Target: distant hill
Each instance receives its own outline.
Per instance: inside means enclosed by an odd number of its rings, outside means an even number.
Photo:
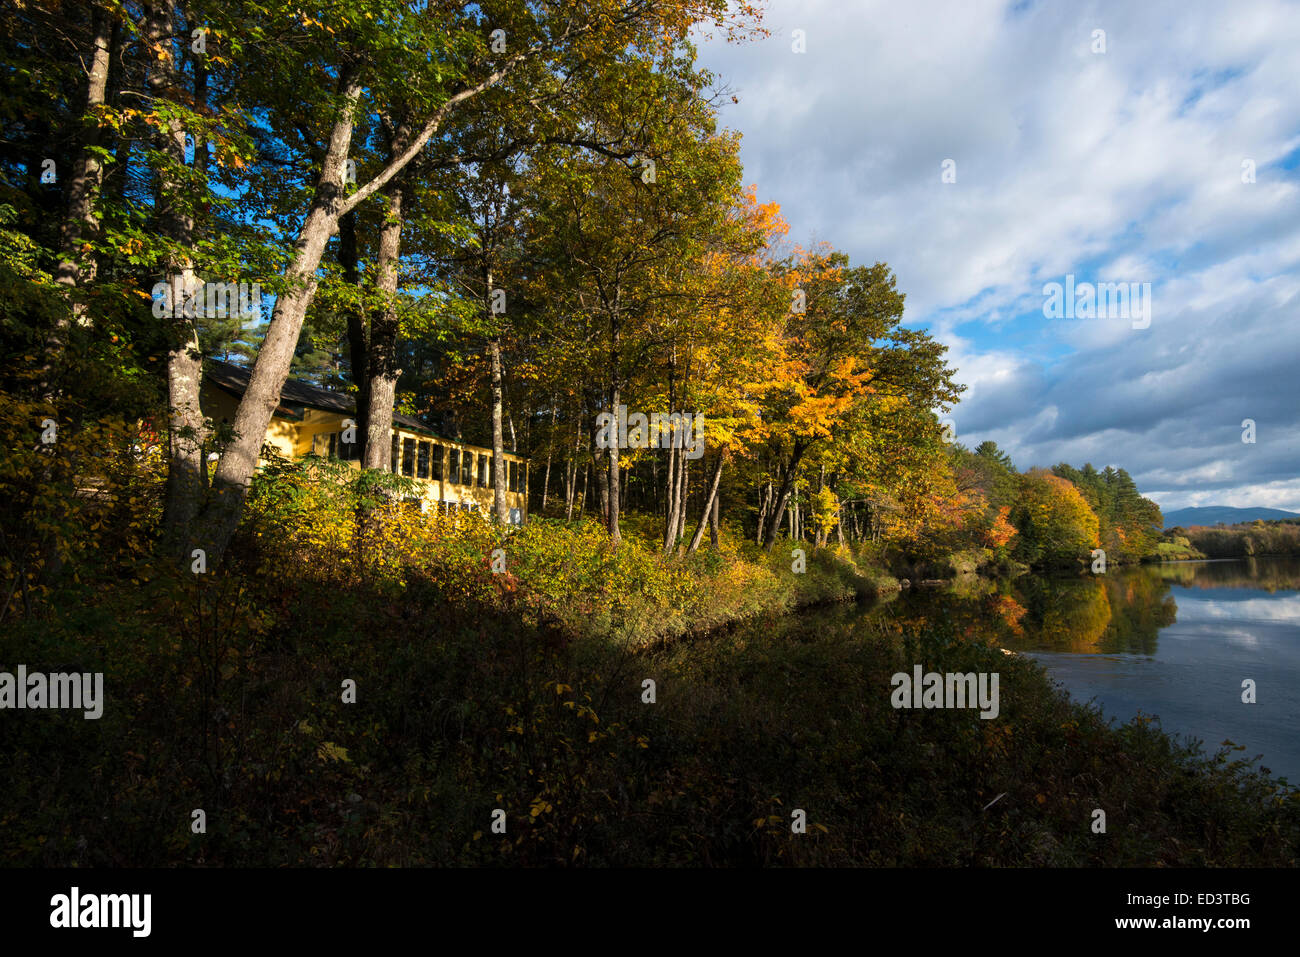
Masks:
[[[1243,508],[1220,506],[1184,508],[1163,513],[1165,529],[1177,526],[1187,527],[1197,525],[1212,526],[1221,522],[1225,524],[1247,523],[1257,520],[1300,519],[1300,513],[1265,507]]]

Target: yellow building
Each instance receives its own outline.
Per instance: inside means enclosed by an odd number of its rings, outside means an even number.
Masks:
[[[490,517],[493,505],[492,450],[439,436],[414,418],[394,413],[392,436],[392,472],[414,479],[421,492],[421,509],[466,510]],[[353,397],[289,380],[285,384],[264,441],[288,459],[298,458],[313,453],[347,462],[359,469],[359,444],[342,442],[346,420],[355,420],[355,403]],[[237,405],[247,387],[251,371],[226,363],[208,360],[200,395],[202,412],[215,422],[233,422]],[[520,524],[527,518],[528,457],[506,452],[504,457],[507,469],[506,498],[512,524]]]

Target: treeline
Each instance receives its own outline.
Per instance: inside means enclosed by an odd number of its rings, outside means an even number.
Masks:
[[[1162,537],[1162,514],[1156,503],[1141,496],[1131,476],[1123,469],[1108,467],[1099,472],[1089,463],[1079,470],[1065,464],[1054,466],[1053,473],[1071,482],[1083,496],[1098,519],[1100,546],[1106,551],[1109,561],[1136,561],[1150,554]]]
[[[1171,534],[1184,536],[1197,549],[1210,558],[1234,558],[1276,556],[1300,557],[1300,523],[1286,520],[1257,521],[1251,523],[1226,526],[1195,526],[1185,529],[1179,528],[1171,530]]]
[[[407,412],[461,438],[532,455],[541,512],[598,515],[615,543],[628,510],[659,516],[661,548],[694,550],[729,522],[770,548],[783,530],[825,542],[849,507],[852,528],[921,524],[949,478],[937,417],[961,394],[938,342],[901,324],[904,298],[886,264],[855,265],[834,249],[787,247],[778,207],[743,186],[737,134],[718,128],[714,78],[696,64],[690,30],[707,26],[741,39],[760,32],[756,10],[715,0],[587,0],[573,4],[469,3],[424,10],[396,2],[314,12],[289,3],[84,3],[75,17],[62,5],[34,3],[2,13],[8,128],[0,154],[0,282],[6,293],[0,337],[8,354],[22,356],[0,383],[17,410],[11,444],[42,454],[35,426],[49,418],[68,436],[108,418],[118,422],[128,449],[162,435],[167,489],[158,531],[165,554],[179,559],[198,546],[218,565],[238,527],[276,397],[291,372],[355,394],[364,468],[387,471],[393,411]],[[205,418],[197,397],[207,356],[252,361],[251,385],[225,428]],[[195,294],[214,285],[260,288],[256,316],[194,306]],[[629,429],[602,443],[601,414],[625,414]],[[495,515],[505,521],[504,468],[496,468]],[[49,472],[35,457],[20,470],[28,477]],[[667,426],[643,427],[656,412]]]
[[[993,548],[999,554],[1032,566],[1071,566],[1089,559],[1094,548],[1105,550],[1107,562],[1134,562],[1152,555],[1161,537],[1161,515],[1157,504],[1141,496],[1131,476],[1124,470],[1108,466],[1100,472],[1088,463],[1081,469],[1062,463],[1049,470],[1033,469],[1019,474],[1008,455],[988,440],[971,452],[959,446],[954,451],[955,470],[964,504],[974,512],[966,522],[966,530],[980,533],[970,541]]]
[[[772,551],[779,541],[869,545],[892,563],[922,563],[959,552],[1036,565],[1075,563],[1098,546],[1120,562],[1144,555],[1159,517],[1122,470],[1017,471],[995,447],[970,453],[946,441],[939,419],[963,393],[934,338],[903,325],[904,296],[887,264],[856,265],[835,249],[789,246],[780,209],[743,185],[737,135],[719,127],[713,77],[697,65],[689,30],[710,25],[741,38],[761,31],[756,11],[715,0],[586,0],[559,10],[548,4],[464,4],[419,11],[399,2],[313,13],[293,4],[84,4],[81,18],[39,2],[2,12],[8,131],[0,155],[0,344],[18,360],[1,372],[7,445],[22,451],[11,470],[9,574],[35,585],[66,566],[81,519],[66,500],[78,474],[130,471],[159,442],[165,483],[162,512],[148,529],[171,562],[201,546],[215,567],[237,533],[276,397],[290,373],[355,395],[363,468],[388,473],[393,412],[417,415],[444,434],[531,456],[533,512],[566,520],[595,515],[616,544],[629,521],[667,555],[735,534]],[[205,419],[197,397],[207,356],[252,362],[252,379],[231,424]],[[256,316],[193,307],[195,291],[229,283],[260,287]],[[496,468],[495,517],[505,521],[505,468]],[[85,446],[117,450],[91,470]],[[44,421],[55,422],[59,442],[40,442]]]

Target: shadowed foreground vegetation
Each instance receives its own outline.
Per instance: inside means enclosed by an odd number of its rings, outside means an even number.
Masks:
[[[920,622],[893,604],[865,630],[841,614],[781,615],[793,603],[866,590],[851,567],[826,549],[811,555],[804,577],[722,551],[667,560],[629,539],[614,550],[596,529],[547,523],[518,531],[507,543],[507,573],[491,573],[492,527],[391,512],[370,542],[329,512],[327,485],[272,479],[258,487],[233,560],[218,575],[161,572],[142,556],[127,576],[67,586],[8,636],[0,669],[104,671],[108,705],[98,722],[67,712],[13,712],[0,726],[6,770],[0,793],[1,862],[10,865],[755,865],[1292,865],[1300,842],[1300,802],[1227,751],[1211,758],[1186,750],[1143,717],[1119,728],[1054,691],[1039,665],[968,637],[958,620]],[[983,721],[975,710],[894,710],[889,676],[918,662],[937,672],[1000,672],[1000,715]],[[703,639],[687,618],[714,624],[746,616],[751,620]],[[686,636],[672,643],[645,644],[646,629]],[[790,833],[794,808],[807,811],[808,833]],[[1094,808],[1106,810],[1107,834],[1090,832]],[[507,812],[507,834],[491,833],[493,809]],[[191,814],[206,811],[207,834],[191,834]],[[344,679],[356,681],[356,704],[341,702]],[[643,703],[645,679],[655,681],[656,703]]]

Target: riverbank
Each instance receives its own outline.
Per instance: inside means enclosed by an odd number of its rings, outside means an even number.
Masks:
[[[86,583],[10,635],[0,665],[104,672],[106,701],[102,719],[32,711],[0,723],[0,745],[10,760],[0,798],[0,826],[22,819],[26,836],[0,849],[0,864],[49,866],[518,865],[1219,866],[1293,865],[1300,845],[1300,800],[1231,755],[1198,756],[1143,719],[1118,727],[1058,692],[1035,662],[974,639],[960,619],[918,620],[898,601],[869,622],[846,605],[781,615],[782,600],[842,597],[869,579],[815,553],[801,574],[699,554],[685,563],[648,563],[637,549],[589,552],[559,533],[511,538],[504,572],[493,573],[478,522],[444,532],[443,549],[431,552],[407,537],[408,559],[387,551],[385,566],[324,538],[291,561],[275,547],[245,541],[239,563],[215,575],[140,573],[138,579]],[[1000,674],[999,717],[986,721],[974,709],[896,709],[891,702],[891,676],[920,664],[926,671]],[[634,638],[666,609],[675,628],[689,614],[731,615],[731,627],[691,640],[645,647]],[[690,591],[684,578],[691,562],[707,563]],[[206,833],[190,829],[194,808],[207,812]],[[491,829],[497,809],[504,811],[505,834]],[[1101,810],[1106,832],[1092,830]]]

